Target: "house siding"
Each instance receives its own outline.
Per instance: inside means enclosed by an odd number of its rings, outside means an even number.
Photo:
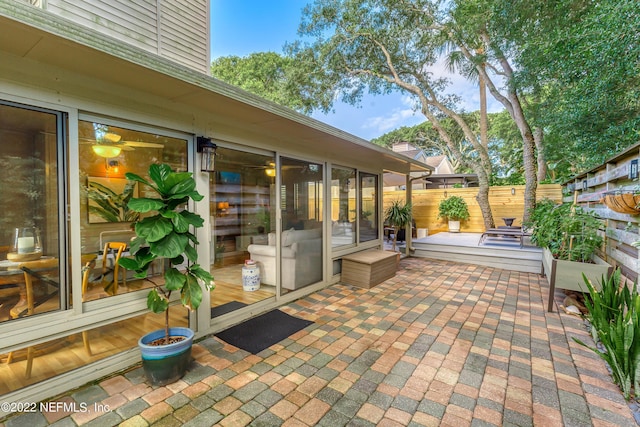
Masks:
[[[208,11],[209,5],[207,0],[178,0],[174,1],[136,0],[93,0],[89,1],[47,0],[45,8],[50,12],[134,46],[164,57],[205,74],[209,74],[209,50]]]

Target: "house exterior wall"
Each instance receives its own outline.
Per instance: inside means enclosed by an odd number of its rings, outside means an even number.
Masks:
[[[83,26],[110,36],[118,40],[172,60],[182,65],[209,75],[210,62],[209,0],[142,0],[134,2],[127,0],[47,0],[42,7],[49,12],[63,17]]]
[[[200,194],[208,194],[210,174],[200,172],[194,137],[202,135],[214,138],[220,147],[270,154],[322,164],[326,171],[338,164],[379,178],[384,168],[403,174],[422,168],[412,161],[304,116],[251,95],[190,69],[179,67],[164,58],[146,55],[144,51],[125,43],[119,44],[103,34],[80,27],[40,9],[0,0],[0,57],[0,100],[28,109],[44,109],[64,115],[68,132],[59,136],[57,149],[65,155],[51,156],[64,175],[56,176],[60,187],[69,189],[68,198],[60,203],[64,210],[53,217],[61,218],[67,233],[59,232],[59,263],[71,266],[58,280],[73,303],[61,302],[58,308],[37,315],[0,322],[0,355],[45,343],[59,344],[86,331],[95,337],[100,328],[109,329],[119,322],[147,315],[145,291],[119,294],[92,301],[83,301],[80,255],[96,249],[83,246],[82,236],[83,206],[81,165],[83,145],[91,141],[82,131],[82,122],[108,125],[185,140],[184,148],[179,154],[185,170],[193,171]],[[333,272],[334,262],[344,255],[382,245],[380,230],[370,240],[332,249],[326,241],[323,247],[323,280],[303,289],[263,301],[251,312],[238,313],[237,317],[211,320],[211,296],[206,292],[199,310],[188,318],[181,312],[182,322],[188,320],[199,336],[213,333],[260,311],[266,311],[340,280]],[[56,376],[34,378],[25,386],[8,385],[10,392],[0,393],[4,401],[37,401],[125,368],[139,361],[139,352],[132,347]],[[206,243],[210,238],[210,204],[205,200],[196,204],[195,211],[205,218],[205,227],[198,230],[198,240]],[[199,259],[211,259],[208,244],[198,246]],[[382,187],[380,183],[370,191],[381,201]],[[324,218],[331,218],[330,205],[322,206]],[[331,235],[330,220],[325,220],[324,236]],[[381,230],[381,207],[378,203],[376,220]],[[91,158],[104,169],[107,162]],[[330,195],[325,177],[326,199]],[[149,162],[159,160],[149,156]]]

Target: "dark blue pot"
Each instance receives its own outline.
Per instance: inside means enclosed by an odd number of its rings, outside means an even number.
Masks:
[[[147,344],[165,336],[165,330],[158,330],[145,335],[139,339],[138,344],[141,351],[143,368],[148,381],[155,385],[165,385],[176,381],[184,375],[191,361],[191,350],[194,336],[194,332],[188,328],[179,327],[169,328],[169,336],[183,336],[187,338],[179,342],[167,345],[155,346],[151,346]]]

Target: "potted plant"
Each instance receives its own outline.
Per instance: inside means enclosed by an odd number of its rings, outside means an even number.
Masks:
[[[169,327],[169,313],[170,297],[173,292],[179,292],[182,305],[191,310],[197,309],[202,300],[202,286],[207,290],[213,289],[213,276],[197,264],[197,239],[192,230],[203,226],[204,221],[198,214],[190,212],[186,207],[188,200],[199,201],[204,197],[195,190],[196,184],[190,172],[174,172],[169,165],[152,164],[149,169],[150,181],[132,173],[126,173],[126,179],[143,183],[156,193],[158,197],[133,198],[128,203],[128,208],[144,216],[134,224],[136,236],[131,243],[132,257],[121,258],[118,265],[135,272],[135,277],[148,280],[154,285],[147,296],[147,307],[155,313],[165,313],[165,328],[145,335],[139,341],[145,374],[153,385],[162,385],[175,381],[183,376],[191,359],[191,350],[194,334],[189,328]],[[147,278],[148,267],[158,258],[168,259],[170,264],[164,275],[164,283],[159,283]]]
[[[470,216],[467,204],[463,198],[459,196],[451,196],[441,201],[439,205],[439,211],[438,218],[444,218],[448,219],[449,232],[460,232],[460,220],[467,220]]]
[[[398,237],[399,231],[405,229],[407,225],[411,223],[412,213],[412,208],[411,203],[404,203],[398,200],[394,200],[391,204],[385,211],[385,223],[392,227],[394,236],[393,241],[393,251],[396,251],[396,244]]]
[[[602,246],[603,239],[599,232],[602,223],[593,213],[586,211],[580,207],[565,203],[557,204],[547,198],[536,204],[530,215],[530,219],[523,225],[531,231],[531,242],[543,248],[543,271],[550,285],[550,292],[548,310],[552,311],[553,296],[556,288],[585,292],[583,274],[597,287],[600,279],[611,274],[613,268],[595,253]]]

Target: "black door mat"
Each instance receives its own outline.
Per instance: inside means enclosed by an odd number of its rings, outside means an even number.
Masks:
[[[279,310],[273,310],[225,330],[215,335],[218,338],[234,346],[247,351],[253,354],[256,354],[314,323],[313,322],[289,315]]]
[[[211,318],[223,315],[233,311],[247,306],[247,304],[237,301],[233,301],[214,307],[211,308]]]

